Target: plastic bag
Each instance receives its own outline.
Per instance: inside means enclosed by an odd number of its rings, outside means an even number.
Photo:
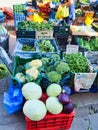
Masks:
[[[3,99],[3,103],[6,109],[9,114],[12,114],[21,110],[23,105],[23,97],[21,89],[21,83],[19,83],[15,86],[12,81],[11,84],[10,84],[8,92],[4,93]]]
[[[65,6],[59,6],[59,7],[55,16],[56,19],[62,19],[69,16],[69,8]]]

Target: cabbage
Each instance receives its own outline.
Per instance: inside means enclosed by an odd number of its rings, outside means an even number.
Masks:
[[[46,91],[47,95],[51,97],[55,97],[59,95],[60,94],[62,90],[60,85],[55,83],[54,83],[50,85],[49,85]]]
[[[27,84],[23,85],[22,89],[22,93],[26,100],[27,98],[27,100],[34,99],[39,99],[42,95],[42,90],[40,86],[34,82],[28,82],[30,83],[25,83]]]
[[[49,97],[46,101],[46,106],[48,111],[53,114],[58,114],[62,112],[63,108],[63,106],[59,101],[57,97]]]
[[[31,100],[26,101],[26,102],[23,107],[23,113],[30,119],[34,121],[38,121],[44,118],[47,112],[46,106],[45,105],[42,101],[33,99]]]

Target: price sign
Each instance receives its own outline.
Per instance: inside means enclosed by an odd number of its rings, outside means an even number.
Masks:
[[[66,54],[77,53],[79,48],[79,46],[77,45],[67,45],[66,48]]]

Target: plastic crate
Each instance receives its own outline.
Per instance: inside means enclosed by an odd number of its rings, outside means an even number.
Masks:
[[[22,13],[26,10],[26,6],[23,4],[15,4],[17,5],[13,5],[13,12],[16,13]]]
[[[53,38],[53,31],[51,30],[52,31],[46,30],[48,31],[44,30],[42,31],[36,31],[36,39],[47,39],[51,38],[49,39]]]
[[[67,39],[68,41],[68,37],[60,35],[57,35],[56,38],[57,43],[59,48],[61,51],[66,50],[66,46],[68,43]]]
[[[16,55],[20,56],[22,58],[26,57],[24,58],[30,58],[34,56],[35,55],[37,55],[37,51],[38,51],[36,46],[35,45],[35,40],[30,38],[19,38],[18,37],[16,46],[15,51]],[[24,45],[28,45],[29,46],[34,47],[35,50],[33,51],[26,51],[22,50],[22,49]]]
[[[58,47],[55,39],[39,39],[35,41],[35,43],[38,48],[38,52],[39,52],[41,56],[45,56],[49,57],[53,54],[59,54],[60,52],[59,48]],[[38,44],[43,40],[49,40],[53,46],[54,46],[55,50],[54,52],[40,52],[40,50],[38,46]]]
[[[32,60],[36,59],[40,59],[41,58],[40,55],[35,55],[34,57],[26,59],[25,58],[21,58],[18,56],[14,56],[14,62],[13,69],[12,76],[15,76],[16,73],[19,72],[18,68],[22,66],[28,62],[30,62]]]
[[[19,38],[35,38],[35,31],[31,31],[23,30],[17,30],[16,33],[16,37]]]
[[[74,119],[75,115],[75,110],[70,114],[61,113],[56,115],[55,115],[48,113],[47,114],[44,118],[45,119],[43,119],[39,121],[33,121],[31,120],[27,117],[25,117],[26,123],[26,130],[69,130],[70,126],[71,127],[73,119]]]
[[[26,15],[23,13],[15,13],[14,16],[14,24],[15,28],[16,28],[19,22],[26,21]]]
[[[56,37],[58,35],[68,36],[70,33],[70,26],[54,26],[54,31],[53,36]]]

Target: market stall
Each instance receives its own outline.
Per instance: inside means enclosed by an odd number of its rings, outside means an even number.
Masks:
[[[77,93],[88,92],[97,92],[98,90],[98,42],[97,35],[98,37],[98,32],[92,28],[92,21],[90,26],[82,25],[84,26],[61,24],[62,19],[57,19],[54,17],[50,17],[50,14],[54,15],[57,11],[58,3],[42,2],[37,3],[38,8],[29,7],[26,4],[16,5],[13,6],[14,18],[14,23],[16,34],[16,46],[14,52],[15,53],[14,60],[14,66],[12,74],[12,81],[8,92],[4,94],[4,100],[3,102],[8,112],[12,114],[22,109],[25,116],[26,124],[26,130],[41,129],[46,130],[48,127],[50,130],[54,129],[56,130],[59,129],[70,129],[73,120],[75,116],[74,104],[73,103],[70,95]],[[94,62],[90,61],[94,55]],[[74,36],[83,36],[78,38]],[[93,37],[93,40],[87,37]],[[25,100],[25,104],[24,102],[23,98]],[[50,4],[53,4],[51,7]],[[55,8],[53,9],[53,5]]]

